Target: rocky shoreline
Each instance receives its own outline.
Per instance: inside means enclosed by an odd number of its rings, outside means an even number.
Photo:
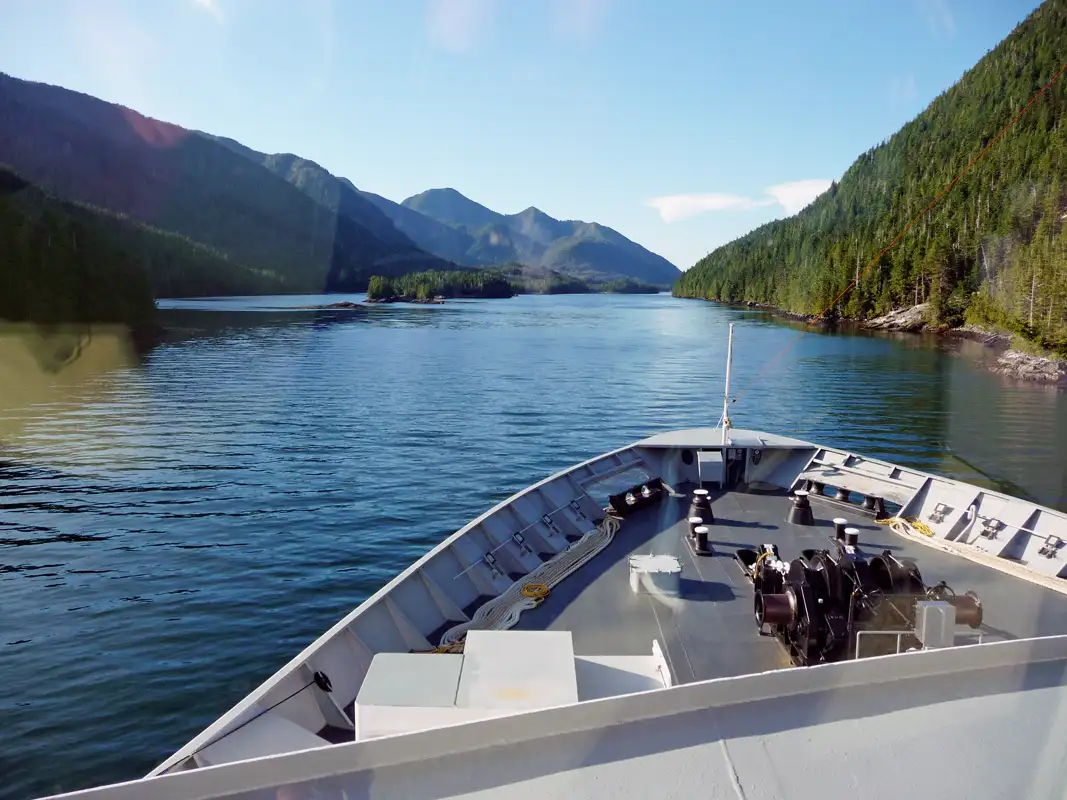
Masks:
[[[928,304],[921,304],[908,308],[896,309],[885,315],[853,323],[864,329],[891,332],[928,333],[974,341],[1001,352],[996,360],[988,368],[998,374],[1018,380],[1042,384],[1067,386],[1067,361],[1051,355],[1035,355],[1011,348],[1016,338],[1011,335],[989,330],[973,325],[966,325],[955,328],[932,326],[927,321]],[[816,317],[781,310],[774,307],[751,301],[744,303],[744,307],[764,310],[789,319],[811,322]]]
[[[365,302],[369,304],[408,303],[417,304],[445,304],[445,298],[441,297],[437,297],[430,299],[425,298],[421,299],[404,296],[396,296],[398,297],[380,298],[368,298]]]
[[[1008,350],[1000,355],[995,364],[991,368],[994,372],[1020,380],[1049,384],[1061,384],[1067,386],[1067,362],[1057,359],[1033,355],[1015,350]]]
[[[324,310],[352,310],[362,308],[369,304],[373,305],[377,304],[400,303],[427,304],[445,304],[444,298],[424,299],[420,299],[404,297],[396,297],[385,299],[368,299],[363,302],[343,301],[322,305],[302,306],[303,309]]]
[[[1011,335],[985,329],[972,325],[966,325],[956,328],[940,328],[927,323],[927,303],[908,308],[895,310],[886,315],[865,321],[863,327],[876,330],[915,332],[929,332],[966,339],[1003,351],[989,368],[995,373],[1019,380],[1047,384],[1067,384],[1067,362],[1052,355],[1036,355],[1012,348],[1015,338]]]
[[[864,328],[876,330],[911,332],[920,332],[926,330],[933,330],[926,321],[927,304],[921,304],[905,309],[896,309],[885,315],[867,320],[861,323]]]

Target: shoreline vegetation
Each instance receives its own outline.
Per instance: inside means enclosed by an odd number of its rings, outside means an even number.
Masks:
[[[997,351],[1000,355],[988,369],[1006,377],[1035,383],[1067,385],[1067,359],[1056,352],[1043,348],[1025,336],[1011,330],[968,322],[954,327],[936,321],[928,304],[920,304],[912,307],[895,309],[881,316],[861,319],[827,315],[815,323],[819,327],[828,328],[837,325],[847,325],[866,330],[934,335],[975,341]],[[797,313],[754,301],[739,303],[708,300],[728,306],[762,311],[779,317],[811,323],[818,315]]]
[[[663,288],[627,279],[593,282],[577,279],[549,270],[529,268],[522,265],[510,264],[497,269],[416,272],[397,277],[372,276],[367,289],[368,303],[408,302],[413,303],[440,303],[450,299],[498,299],[509,298],[519,294],[576,294],[605,293],[610,294],[659,293]],[[330,307],[340,307],[339,303]]]
[[[1050,376],[1067,354],[1067,109],[1059,90],[1042,94],[1022,117],[1015,116],[1062,66],[1058,55],[1067,45],[1067,6],[1046,2],[933,102],[892,136],[861,154],[838,181],[796,215],[761,226],[701,258],[673,287],[675,296],[754,304],[808,317],[829,307],[831,319],[884,330],[928,330],[997,339],[1010,336],[1011,348],[1029,358],[1011,357],[1000,368],[1031,379],[1034,371],[1019,365],[1046,359]],[[1012,119],[1011,130],[978,162],[974,159]],[[890,241],[894,244],[869,268],[870,258]],[[935,196],[941,202],[921,214]]]

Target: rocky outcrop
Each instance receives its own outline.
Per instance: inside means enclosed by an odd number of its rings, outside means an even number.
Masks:
[[[1014,350],[1007,350],[998,359],[992,368],[994,372],[1021,380],[1052,384],[1057,383],[1067,383],[1067,362],[1052,358],[1032,355]]]
[[[952,335],[980,343],[990,347],[1001,348],[1009,348],[1013,335],[993,331],[974,325],[966,324],[950,331]]]
[[[923,303],[906,309],[897,309],[883,316],[867,320],[863,324],[866,328],[883,330],[917,332],[927,328],[927,314],[928,304]]]

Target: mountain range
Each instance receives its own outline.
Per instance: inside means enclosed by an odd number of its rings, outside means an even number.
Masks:
[[[360,189],[310,160],[294,154],[262,154],[235,141],[152,119],[127,108],[59,87],[19,79],[0,73],[0,162],[53,198],[124,217],[155,230],[177,234],[231,265],[222,284],[237,292],[362,291],[372,275],[397,276],[416,271],[482,267],[516,261],[578,276],[628,277],[650,283],[669,284],[680,274],[672,265],[612,230],[594,223],[559,222],[533,209],[511,217],[493,212],[449,190],[427,192],[398,204]],[[187,277],[172,265],[165,284],[174,294],[197,295],[219,287],[203,277],[203,261]],[[452,219],[465,210],[480,209],[479,225],[464,225]],[[416,207],[427,197],[438,198],[422,211]],[[244,274],[248,285],[232,285]],[[157,291],[164,285],[149,274]]]
[[[281,177],[320,204],[336,212],[355,219],[384,240],[413,243],[425,251],[462,267],[483,268],[509,263],[549,269],[576,278],[599,281],[627,278],[668,288],[681,274],[679,268],[606,226],[578,221],[560,221],[533,207],[512,216],[498,213],[449,188],[428,190],[398,203],[371,192],[359,190],[349,179],[337,177],[316,163],[292,154],[264,154],[230,139],[212,137],[232,151],[252,160]]]
[[[633,242],[611,228],[592,222],[558,220],[532,206],[516,214],[504,215],[465,197],[453,188],[430,189],[398,204],[368,193],[363,194],[393,220],[394,224],[421,247],[462,265],[483,266],[505,262],[514,262],[550,269],[570,276],[593,281],[628,278],[656,285],[670,285],[682,274],[673,264]]]

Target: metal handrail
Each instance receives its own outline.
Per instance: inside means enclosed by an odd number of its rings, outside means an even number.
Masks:
[[[859,630],[856,635],[856,643],[854,659],[859,659],[860,643],[860,638],[864,635],[892,635],[896,636],[896,653],[899,654],[901,645],[901,636],[908,634],[914,634],[914,630],[903,630],[899,631],[885,630]]]
[[[915,629],[900,630],[902,631],[882,630],[863,630],[857,631],[856,638],[856,645],[854,659],[859,659],[860,643],[861,636],[866,635],[892,635],[896,636],[896,654],[901,653],[901,637],[905,635],[914,635]],[[984,632],[979,631],[977,644],[982,644],[984,640]]]
[[[487,554],[494,554],[499,550],[510,544],[519,545],[514,539],[514,534],[522,534],[539,524],[544,524],[542,517],[538,519],[512,534],[497,546],[487,552]],[[454,580],[466,574],[476,566],[484,562],[486,553],[482,557],[472,563],[466,568],[451,578]],[[581,498],[574,498],[573,500],[566,503],[545,513],[543,516],[550,516],[571,506],[571,502],[579,500]]]
[[[825,477],[826,473],[822,470],[812,470],[811,466],[825,467],[829,469],[836,469],[855,474],[876,481],[884,481],[890,484],[894,484],[903,488],[914,490],[918,488],[917,486],[901,480],[901,479],[869,472],[864,470],[842,464],[837,464],[821,461],[816,458],[810,462],[808,468],[803,472],[817,472]],[[824,481],[827,483],[833,483],[830,481]]]

